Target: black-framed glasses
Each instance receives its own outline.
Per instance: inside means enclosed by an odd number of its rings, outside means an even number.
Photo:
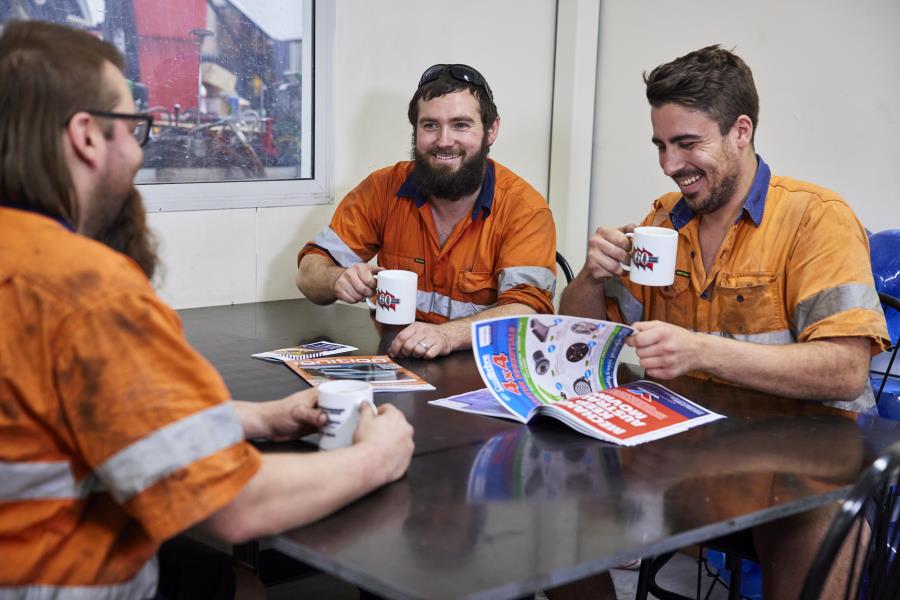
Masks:
[[[473,84],[484,89],[489,99],[493,101],[492,91],[483,76],[476,70],[468,65],[460,64],[436,64],[425,70],[419,80],[418,88],[439,78],[443,73],[448,72],[450,76],[457,80]]]
[[[131,132],[133,136],[140,146],[144,146],[149,139],[153,123],[153,116],[145,113],[120,113],[103,111],[85,110],[84,112],[96,117],[129,120],[134,122]],[[67,125],[71,117],[63,124]]]

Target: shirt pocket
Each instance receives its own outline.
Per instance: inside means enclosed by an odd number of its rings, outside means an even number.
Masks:
[[[677,325],[689,329],[694,329],[694,315],[695,309],[692,294],[688,292],[691,285],[690,278],[676,274],[672,285],[659,287],[657,292],[661,297],[661,302],[652,302],[651,306],[645,312],[645,320],[658,320]]]
[[[720,315],[718,322],[723,333],[738,334],[750,334],[785,329],[787,325],[781,291],[781,283],[777,272],[739,272],[722,274],[717,285],[717,292]]]
[[[458,274],[457,281],[457,287],[460,293],[460,300],[472,303],[478,305],[482,308],[496,304],[498,296],[494,272],[483,272],[463,271]]]
[[[415,272],[420,278],[424,276],[425,270],[424,262],[418,262],[417,259],[397,254],[379,251],[377,260],[379,266],[385,269],[399,270],[403,270]]]

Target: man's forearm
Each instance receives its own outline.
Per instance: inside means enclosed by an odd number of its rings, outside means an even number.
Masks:
[[[348,448],[327,452],[296,454],[264,454],[260,469],[248,484],[230,504],[210,517],[204,524],[204,528],[229,542],[238,543],[261,536],[272,534],[317,520],[387,482],[387,477],[380,465],[381,457],[361,443]]]
[[[787,397],[832,400],[852,401],[863,392],[868,373],[870,340],[861,337],[831,338],[784,345],[770,345],[745,342],[699,333],[698,368],[731,383]]]
[[[537,312],[531,307],[520,302],[498,306],[482,311],[472,316],[448,322],[440,325],[450,338],[453,351],[471,348],[471,324],[476,321],[499,317],[522,314],[533,314]]]
[[[582,269],[571,283],[565,288],[561,297],[559,312],[566,315],[578,316],[599,319],[606,319],[606,309],[603,288],[603,282],[595,280],[590,276],[586,269]]]
[[[296,284],[299,290],[312,302],[322,305],[333,303],[336,299],[334,287],[337,279],[345,269],[335,265],[329,258],[316,254],[307,254],[300,262],[296,278]]]

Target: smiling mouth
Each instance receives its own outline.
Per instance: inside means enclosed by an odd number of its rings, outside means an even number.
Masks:
[[[690,186],[702,179],[703,175],[701,174],[696,174],[689,177],[678,179],[676,179],[676,183],[682,188]]]
[[[437,153],[432,153],[432,156],[436,159],[440,161],[449,161],[454,160],[461,157],[463,155],[460,153],[449,154]]]

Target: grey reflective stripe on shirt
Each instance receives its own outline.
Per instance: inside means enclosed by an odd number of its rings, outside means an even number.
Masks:
[[[145,564],[134,578],[127,582],[116,584],[83,586],[28,585],[8,587],[0,587],[0,600],[96,600],[149,599],[156,595],[158,583],[158,564],[156,556]]]
[[[446,317],[449,319],[459,319],[474,315],[482,311],[495,307],[497,304],[485,305],[481,305],[462,301],[454,300],[447,296],[434,292],[426,292],[418,289],[417,293],[416,304],[417,310],[421,312],[438,314]]]
[[[613,278],[606,281],[604,285],[604,295],[617,301],[625,323],[629,325],[642,319],[643,313],[643,306],[641,302],[634,297],[631,293],[618,278]]]
[[[92,476],[76,482],[69,461],[55,461],[53,462],[24,462],[18,463],[0,462],[0,500],[14,501],[19,500],[64,499],[79,499],[88,496],[95,481]]]
[[[243,440],[243,432],[232,403],[223,403],[185,417],[151,433],[147,436],[123,449],[111,457],[96,470],[96,474],[108,487],[111,494],[117,502],[123,503],[166,476],[199,460],[238,443]]]
[[[881,312],[882,308],[876,290],[872,286],[864,284],[847,284],[824,290],[801,301],[795,308],[792,321],[792,329],[797,336],[811,325],[839,313],[857,308]]]
[[[330,226],[324,229],[314,237],[313,244],[322,248],[329,252],[334,259],[343,267],[345,268],[357,263],[365,262],[349,248]]]
[[[774,331],[749,334],[740,334],[724,332],[705,332],[713,335],[734,340],[759,344],[776,345],[782,345],[794,343],[796,340],[788,329]]]
[[[556,283],[556,278],[552,270],[544,267],[508,267],[500,271],[499,278],[499,293],[502,293],[519,285],[525,285],[535,287],[554,294]]]

